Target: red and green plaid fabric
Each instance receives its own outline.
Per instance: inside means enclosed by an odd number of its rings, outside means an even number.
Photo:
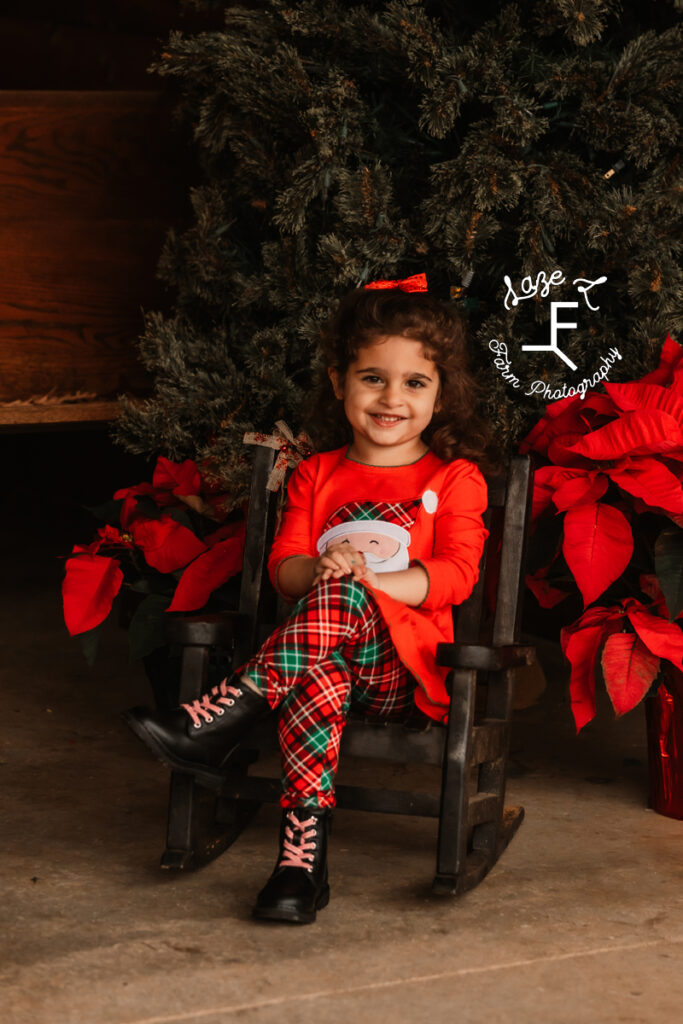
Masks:
[[[410,530],[414,524],[417,513],[422,504],[422,498],[413,498],[397,502],[359,501],[349,502],[335,510],[326,522],[323,528],[323,533],[333,527],[351,521],[366,521],[373,522],[379,520],[391,522],[404,528]]]
[[[350,577],[321,582],[299,601],[289,618],[274,631],[255,656],[242,669],[278,711],[278,729],[283,769],[282,807],[306,806],[323,808],[334,806],[334,781],[338,765],[340,740],[344,722],[351,707],[367,716],[383,720],[404,718],[413,706],[414,682],[398,657],[387,628],[371,592]]]

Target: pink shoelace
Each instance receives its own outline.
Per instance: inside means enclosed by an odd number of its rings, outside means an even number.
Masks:
[[[295,812],[291,811],[286,815],[291,825],[285,825],[285,837],[283,845],[283,854],[277,867],[298,867],[311,871],[315,848],[316,826],[317,822],[315,817],[300,821],[296,816]]]
[[[214,686],[212,690],[190,704],[186,703],[181,705],[191,717],[195,728],[201,728],[202,724],[212,722],[214,715],[221,717],[225,712],[225,706],[231,706],[235,704],[235,699],[241,696],[243,692],[240,688],[227,685],[227,679],[223,679],[218,686]]]

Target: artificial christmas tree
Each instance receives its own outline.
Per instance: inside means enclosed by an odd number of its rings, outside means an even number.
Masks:
[[[116,435],[133,452],[197,459],[214,473],[237,503],[244,497],[248,466],[242,439],[246,430],[268,430],[281,417],[298,433],[312,381],[318,330],[336,296],[369,280],[427,271],[432,290],[461,303],[470,321],[475,362],[485,376],[486,410],[504,443],[519,439],[554,392],[595,371],[610,349],[620,350],[609,379],[629,379],[651,368],[667,331],[676,333],[683,303],[677,252],[680,159],[675,111],[680,91],[681,34],[674,3],[623,4],[613,0],[539,0],[526,4],[442,4],[419,0],[352,2],[266,0],[226,9],[224,30],[185,37],[175,32],[153,68],[181,86],[180,114],[192,125],[205,179],[192,193],[195,222],[184,234],[169,233],[159,271],[178,296],[172,317],[150,313],[140,352],[155,378],[154,396],[142,405],[126,402]],[[562,277],[551,298],[575,303],[576,330],[562,332],[562,359],[548,350],[550,304],[532,293],[537,274]],[[492,362],[491,339],[505,346],[508,370]]]

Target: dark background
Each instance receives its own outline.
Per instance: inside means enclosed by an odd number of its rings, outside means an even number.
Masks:
[[[145,71],[172,29],[191,32],[220,27],[225,4],[218,5],[215,13],[200,12],[178,0],[59,0],[3,0],[0,16],[0,89],[50,90],[159,89],[159,80]]]
[[[173,28],[190,33],[221,26],[223,4],[213,13],[200,13],[174,0],[62,0],[58,5],[51,0],[4,0],[0,13],[0,90],[92,91],[99,90],[166,90],[166,85],[146,70]],[[130,455],[111,442],[106,425],[78,428],[4,428],[0,434],[0,460],[5,484],[0,519],[1,535],[9,588],[14,577],[44,576],[58,587],[63,571],[63,557],[69,554],[73,543],[89,543],[98,524],[83,506],[96,505],[110,497],[115,489],[150,478],[151,466],[146,460]],[[178,203],[178,223],[188,212]],[[193,171],[190,158],[187,188]]]

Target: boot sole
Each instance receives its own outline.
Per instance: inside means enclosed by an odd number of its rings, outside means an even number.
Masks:
[[[316,902],[315,908],[312,912],[306,913],[291,908],[274,906],[270,907],[254,907],[252,916],[259,919],[280,921],[284,922],[304,924],[314,922],[316,918],[316,912],[322,909],[328,905],[330,896],[330,889],[327,885],[321,892]]]
[[[193,762],[183,760],[171,752],[133,715],[125,710],[122,714],[122,718],[133,732],[157,758],[164,765],[183,774],[191,774],[201,783],[212,789],[219,789],[225,781],[225,772],[219,768],[215,769]],[[226,756],[224,763],[228,760],[234,751],[235,747]]]

